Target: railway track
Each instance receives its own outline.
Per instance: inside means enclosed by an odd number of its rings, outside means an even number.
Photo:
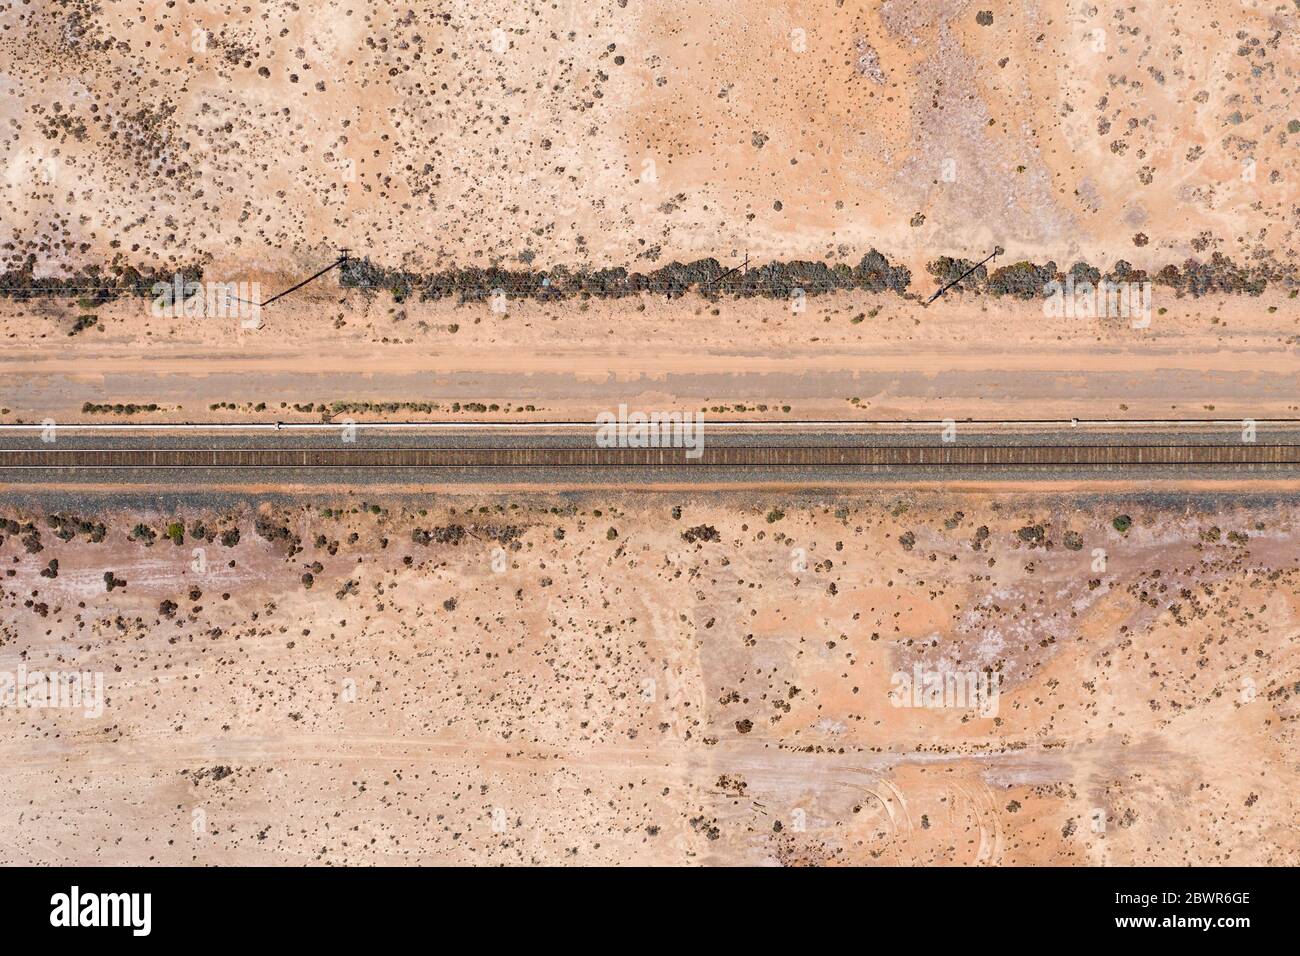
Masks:
[[[496,469],[563,468],[754,468],[867,467],[876,468],[1121,467],[1174,468],[1181,466],[1300,466],[1300,444],[924,445],[708,446],[694,459],[682,448],[516,447],[396,447],[212,448],[0,449],[0,470],[10,469],[333,468],[479,468]]]

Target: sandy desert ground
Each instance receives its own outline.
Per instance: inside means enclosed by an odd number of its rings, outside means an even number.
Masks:
[[[975,4],[954,0],[894,0],[881,4],[652,4],[615,0],[605,4],[275,4],[27,3],[0,11],[3,192],[0,196],[0,421],[147,419],[223,420],[319,418],[321,408],[372,418],[585,418],[620,401],[772,417],[1284,417],[1294,414],[1300,142],[1298,11],[1293,4]],[[343,288],[338,271],[266,310],[256,331],[227,316],[154,315],[150,284],[181,271],[209,282],[256,282],[267,297],[332,262],[342,246],[357,258]],[[737,298],[697,280],[694,294],[539,298],[514,291],[540,277],[655,271],[699,260],[752,269],[754,294]],[[1059,276],[1075,266],[1154,279],[1151,322],[1044,316],[1039,288],[1050,264]],[[790,270],[853,269],[874,249],[884,255],[889,281],[821,294]],[[987,269],[926,308],[932,290],[1000,247]],[[499,312],[485,298],[497,282],[512,287]],[[428,298],[432,275],[451,293]]]
[[[689,0],[654,5],[634,0],[525,6],[497,0],[396,6],[359,0],[263,4],[51,1],[9,5],[0,16],[4,128],[6,256],[12,268],[35,255],[40,274],[122,264],[305,274],[343,245],[383,266],[423,270],[496,264],[646,268],[675,259],[855,261],[873,246],[920,277],[936,254],[981,258],[998,242],[1016,260],[1110,263],[1121,257],[1148,271],[1218,252],[1247,267],[1266,262],[1294,272],[1297,249],[1297,10],[1290,2],[978,3],[962,0],[710,4]]]
[[[276,863],[1295,864],[1300,852],[1295,833],[1298,519],[1295,495],[968,493],[885,490],[837,494],[434,494],[365,500],[238,497],[201,512],[81,497],[77,516],[36,495],[6,513],[0,659],[7,671],[103,671],[103,713],[3,708],[5,862]],[[999,676],[994,708],[897,706],[893,674],[968,667]]]

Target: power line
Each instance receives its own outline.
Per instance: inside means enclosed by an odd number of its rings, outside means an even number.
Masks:
[[[246,304],[264,307],[288,295],[347,262],[350,258],[349,249],[343,248],[340,257],[335,262],[293,286],[275,295],[263,302],[258,303],[232,296],[233,300]]]
[[[74,286],[60,286],[56,288],[10,287],[0,287],[0,293],[9,292],[21,292],[30,296],[39,295],[58,297],[78,293],[100,292],[121,293],[130,293],[132,286],[98,286],[94,287]],[[349,248],[340,249],[341,256],[331,264],[287,289],[262,302],[256,302],[231,295],[229,299],[245,304],[264,307],[294,292],[324,275],[334,269],[347,263],[351,258]],[[155,284],[168,284],[159,279]]]
[[[926,307],[952,287],[973,273],[992,259],[1004,251],[1001,246],[995,246],[994,251],[986,258],[969,269],[956,279],[950,282],[935,292],[925,303]]]

